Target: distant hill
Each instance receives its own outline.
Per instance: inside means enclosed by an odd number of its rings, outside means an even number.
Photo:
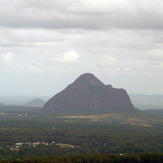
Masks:
[[[132,94],[130,95],[129,95],[131,100],[135,107],[141,110],[145,110],[158,109],[163,109],[163,95],[152,95],[136,94]]]
[[[0,103],[0,106],[4,106],[4,104]]]
[[[24,106],[37,107],[43,107],[45,103],[46,102],[41,99],[37,98],[35,99],[34,99],[22,105]]]
[[[0,106],[0,112],[8,112],[12,113],[17,112],[25,114],[23,113],[29,113],[30,112],[31,113],[40,112],[41,107],[37,107],[27,106],[18,106],[12,105],[10,106]]]
[[[163,115],[163,108],[162,110],[156,109],[152,109],[154,110],[147,110],[143,112],[153,114],[157,115],[161,115],[159,116]]]
[[[0,102],[5,105],[8,106],[12,105],[21,106],[32,99],[38,98],[43,100],[46,101],[49,99],[50,99],[51,96],[33,95],[0,95]]]
[[[53,97],[47,102],[45,104],[43,108],[42,109],[43,112],[64,113],[71,113],[75,112],[78,113],[85,112],[85,113],[89,112],[93,113],[94,112],[115,112],[119,111],[126,112],[136,110],[132,104],[129,97],[127,93],[124,89],[120,89],[114,88],[110,85],[105,85],[98,79],[92,74],[88,73],[82,75],[78,78],[71,84],[69,85],[62,91]]]

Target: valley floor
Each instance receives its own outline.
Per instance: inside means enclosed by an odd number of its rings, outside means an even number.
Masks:
[[[46,115],[39,112],[23,111],[18,110],[14,111],[0,111],[0,159],[1,161],[5,159],[10,160],[32,159],[35,157],[48,157],[47,159],[53,158],[57,159],[63,156],[61,160],[67,157],[70,159],[84,158],[88,156],[88,158],[95,157],[95,158],[108,157],[110,160],[111,154],[119,158],[117,159],[125,158],[130,155],[129,159],[133,158],[135,159],[140,158],[139,153],[163,153],[163,119],[162,115],[156,115],[145,112],[143,112],[132,114],[120,114],[116,113],[92,115]],[[158,155],[162,160],[162,155]],[[106,153],[103,155],[98,153]],[[141,155],[142,157],[146,157],[145,155]],[[153,154],[152,157],[156,157]]]

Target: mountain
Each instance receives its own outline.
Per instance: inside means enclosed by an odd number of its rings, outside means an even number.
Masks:
[[[0,102],[5,105],[8,106],[14,105],[17,106],[21,106],[27,102],[32,100],[30,99],[35,99],[36,97],[45,101],[46,101],[52,97],[50,96],[41,96],[38,94],[34,95],[14,95],[16,96],[8,95],[0,95]]]
[[[0,105],[0,106],[4,106],[1,102]]]
[[[34,99],[24,104],[23,106],[37,107],[43,107],[45,103],[46,102],[41,99],[37,98],[35,99]]]
[[[129,111],[136,110],[132,104],[129,97],[127,93],[124,89],[120,89],[114,88],[110,85],[105,85],[91,73],[85,73],[78,78],[71,84],[67,86],[64,90],[57,94],[49,100],[49,101],[45,103],[44,107],[42,109],[43,112],[64,113],[69,113],[74,112],[78,113],[85,112],[108,112],[125,111]]]
[[[129,95],[134,105],[137,108],[141,110],[145,110],[158,109],[163,109],[163,95],[153,95],[137,94],[132,94],[130,95]]]

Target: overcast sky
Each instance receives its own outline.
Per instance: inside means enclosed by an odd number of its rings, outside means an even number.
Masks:
[[[11,0],[0,0],[0,95],[53,95],[65,88],[69,84],[75,80],[78,76],[86,72],[91,72],[105,84],[112,84],[113,87],[126,89],[128,93],[159,94],[163,94],[163,0]]]

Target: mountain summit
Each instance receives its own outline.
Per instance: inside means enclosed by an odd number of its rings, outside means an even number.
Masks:
[[[82,84],[83,85],[98,86],[103,86],[104,84],[92,74],[90,73],[86,73],[82,75],[77,78],[74,83]]]
[[[102,112],[104,113],[122,111],[128,111],[135,110],[134,106],[133,106],[127,93],[124,89],[120,89],[114,88],[110,85],[106,85],[104,84],[92,74],[90,73],[85,73],[77,78],[73,83],[67,86],[64,90],[57,94],[53,97],[46,103],[42,109],[43,112],[65,113],[85,113],[90,112],[88,113]]]

